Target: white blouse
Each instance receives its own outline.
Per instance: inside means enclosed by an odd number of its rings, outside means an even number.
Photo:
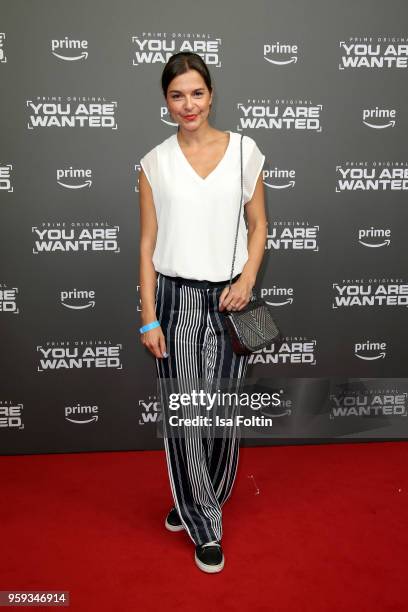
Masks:
[[[235,238],[241,194],[240,167],[240,134],[228,130],[230,138],[226,152],[214,170],[204,179],[195,171],[182,151],[175,133],[153,148],[141,159],[140,163],[152,189],[158,227],[156,244],[152,260],[155,270],[164,274],[199,280],[222,281],[230,279]],[[253,196],[258,176],[262,169],[265,158],[252,138],[244,134],[242,143],[243,155],[243,199],[234,266],[233,277],[241,272],[248,258],[247,241],[247,230],[244,217],[244,206]]]

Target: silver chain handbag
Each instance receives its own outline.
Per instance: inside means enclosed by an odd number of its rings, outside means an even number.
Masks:
[[[233,351],[238,354],[247,355],[260,349],[269,346],[273,343],[275,352],[278,351],[283,341],[282,335],[275,320],[273,318],[271,309],[265,301],[257,296],[255,291],[252,289],[252,297],[248,304],[242,309],[238,311],[222,311],[225,317],[227,328],[231,338]],[[229,288],[231,289],[240,218],[243,199],[243,174],[242,143],[243,137],[241,133],[240,146],[241,176],[241,200],[238,218],[231,272],[229,283]]]

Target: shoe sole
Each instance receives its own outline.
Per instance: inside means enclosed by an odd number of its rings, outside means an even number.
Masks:
[[[184,526],[182,524],[178,526],[171,525],[171,524],[167,522],[167,518],[165,521],[165,525],[166,529],[173,532],[177,532],[183,530],[184,530]]]
[[[216,565],[208,565],[203,563],[198,557],[196,553],[195,554],[195,561],[198,567],[203,571],[207,573],[216,573],[221,571],[224,567],[224,555],[220,564]]]

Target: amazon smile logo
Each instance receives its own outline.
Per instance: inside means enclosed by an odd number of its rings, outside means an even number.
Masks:
[[[391,229],[377,228],[371,227],[369,228],[361,228],[358,232],[358,241],[362,246],[370,248],[388,247],[391,243]]]
[[[271,64],[278,66],[284,66],[290,64],[296,64],[298,60],[298,47],[297,45],[281,43],[279,42],[268,44],[264,44],[263,49],[263,56],[266,61]]]
[[[83,169],[70,167],[66,169],[57,169],[57,184],[62,187],[68,189],[76,189],[91,188],[93,182],[92,179],[92,169]],[[74,183],[70,181],[78,181]]]
[[[64,61],[71,61],[86,60],[88,57],[88,51],[80,51],[83,49],[88,49],[88,41],[84,40],[76,40],[66,37],[63,39],[51,39],[51,51],[54,56]],[[67,50],[68,54],[64,54]]]
[[[295,182],[296,173],[294,169],[280,169],[276,168],[271,169],[263,170],[263,180],[264,184],[267,188],[276,190],[293,189],[295,186]]]
[[[395,127],[396,123],[395,119],[396,115],[396,109],[380,109],[376,106],[375,109],[363,109],[362,116],[362,120],[363,124],[370,128],[375,129],[385,129],[391,127],[391,128]],[[374,122],[371,120],[374,119]]]
[[[261,289],[260,293],[261,297],[268,305],[276,307],[287,306],[293,304],[294,300],[294,291],[292,287],[279,287],[275,285],[267,289],[265,288]]]
[[[65,406],[65,420],[70,422],[70,423],[82,425],[93,423],[96,423],[99,419],[98,410],[98,406],[94,405],[82,405],[79,403],[72,406]]]
[[[90,308],[95,308],[96,303],[94,290],[79,290],[75,288],[72,290],[67,290],[61,291],[60,295],[60,299],[61,305],[68,309],[75,310],[82,310]]]
[[[354,349],[354,353],[356,357],[362,360],[372,361],[386,358],[386,343],[384,342],[367,341],[360,343],[356,343]],[[363,351],[367,354],[362,354]]]

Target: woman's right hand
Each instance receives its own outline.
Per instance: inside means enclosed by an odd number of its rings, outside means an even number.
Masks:
[[[152,354],[157,358],[162,358],[167,357],[165,338],[162,330],[160,326],[140,334],[142,343],[145,347],[149,349]]]

